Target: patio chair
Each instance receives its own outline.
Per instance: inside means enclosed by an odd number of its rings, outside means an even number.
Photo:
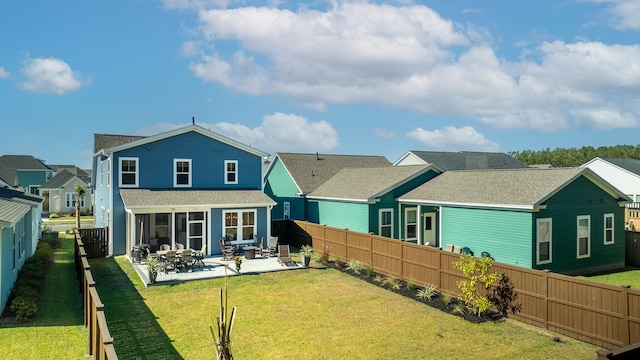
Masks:
[[[204,267],[205,265],[203,261],[204,257],[206,253],[206,244],[204,244],[200,250],[196,250],[194,254],[193,255],[194,262],[193,263],[194,266],[198,265],[199,266]]]
[[[289,265],[289,264],[293,263],[293,261],[290,254],[290,250],[289,245],[279,245],[278,248],[278,257],[277,259],[281,266]]]
[[[180,243],[176,243],[176,250],[181,251],[179,250],[184,250],[185,248],[184,244]]]
[[[163,256],[164,266],[164,273],[167,274],[169,269],[176,270],[176,252],[173,250],[169,250],[166,255]]]
[[[176,266],[177,270],[179,271],[192,269],[192,250],[190,249],[184,249],[181,254],[181,258],[177,261]]]
[[[268,241],[267,247],[263,247],[260,251],[260,255],[267,257],[275,256],[276,251],[278,242],[278,237],[276,236],[270,236],[269,239],[269,243]]]
[[[170,245],[168,244],[161,244],[159,248],[160,251],[167,251],[171,249]]]
[[[227,245],[226,246],[222,238],[221,240],[220,238],[219,242],[222,253],[223,260],[233,260],[234,258],[234,250],[233,246]]]

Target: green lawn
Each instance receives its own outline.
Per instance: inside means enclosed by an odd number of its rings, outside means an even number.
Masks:
[[[0,356],[5,359],[79,359],[88,358],[88,333],[83,324],[81,295],[75,282],[73,238],[68,237],[63,240],[64,248],[55,252],[54,261],[47,274],[38,315],[34,321],[26,324],[0,324]]]
[[[589,276],[583,276],[582,278],[614,285],[629,285],[636,289],[640,289],[640,268],[636,267],[628,267],[622,270],[614,272]]]
[[[234,357],[238,359],[523,359],[595,359],[597,347],[513,321],[473,324],[331,269],[307,269],[228,278],[229,304],[238,308],[232,335]],[[211,315],[219,313],[218,290],[223,287],[224,279],[201,280],[182,284],[145,288],[125,258],[115,258],[91,260],[93,271],[119,357],[124,359],[147,358],[213,359],[215,353],[208,325],[212,322]],[[557,335],[561,342],[552,341]]]

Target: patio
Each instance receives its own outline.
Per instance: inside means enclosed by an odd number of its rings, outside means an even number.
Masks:
[[[162,285],[171,284],[193,280],[205,279],[221,277],[225,277],[225,268],[227,276],[234,276],[246,274],[254,274],[266,272],[281,271],[305,268],[298,261],[288,265],[283,265],[279,263],[277,257],[267,257],[257,256],[253,259],[246,259],[243,255],[243,260],[241,266],[241,271],[236,271],[234,260],[223,260],[221,255],[213,255],[203,258],[204,266],[194,266],[191,270],[178,272],[171,270],[166,274],[162,271],[158,272],[155,285]],[[145,260],[141,262],[134,261],[132,264],[143,283],[147,286],[151,285]]]

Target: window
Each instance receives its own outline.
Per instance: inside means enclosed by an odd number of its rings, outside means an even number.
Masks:
[[[154,228],[155,232],[155,238],[169,238],[169,213],[155,213],[155,224]]]
[[[614,214],[605,214],[604,217],[604,244],[607,245],[614,244]]]
[[[257,214],[256,210],[246,210],[244,211],[227,211],[223,212],[224,230],[224,236],[232,240],[252,240],[257,232],[256,221]]]
[[[577,216],[577,258],[586,258],[590,256],[590,216],[586,215],[587,216]]]
[[[238,162],[234,160],[226,160],[224,164],[225,164],[225,184],[237,184],[238,182]]]
[[[552,262],[552,220],[549,218],[545,219],[537,219],[537,232],[536,236],[537,240],[537,247],[536,264],[546,264]]]
[[[191,187],[191,159],[174,159],[174,187]]]
[[[405,210],[405,240],[412,240],[417,238],[417,212],[416,208],[409,208]]]
[[[120,180],[120,187],[137,187],[139,175],[138,170],[138,158],[120,158],[120,170],[119,174]]]
[[[65,194],[65,206],[68,208],[75,208],[77,194],[74,192],[68,192],[66,193]],[[80,198],[80,206],[84,208],[84,202],[85,198],[84,196]]]
[[[283,210],[284,214],[283,215],[285,220],[291,219],[290,218],[290,202],[285,202],[287,201],[283,202]]]
[[[379,214],[379,235],[387,237],[392,238],[393,234],[393,209],[380,209]]]

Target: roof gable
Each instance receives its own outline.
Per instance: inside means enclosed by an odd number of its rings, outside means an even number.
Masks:
[[[378,167],[391,166],[391,164],[384,156],[352,155],[347,155],[299,153],[276,153],[276,157],[285,168],[299,189],[301,193],[306,194],[315,190],[322,184],[343,169],[348,168]],[[275,159],[272,164],[276,163]]]
[[[594,172],[587,168],[572,168],[532,169],[523,169],[460,171],[448,171],[428,182],[400,197],[400,201],[440,204],[489,206],[510,208],[531,209],[542,206],[545,201],[580,176],[584,176],[616,198],[625,201],[629,200],[624,194],[597,176]]]
[[[438,171],[433,166],[419,165],[409,165],[405,166],[397,166],[370,168],[350,168],[341,170],[334,176],[321,185],[307,197],[311,198],[339,199],[344,200],[365,201],[369,202],[426,172],[430,170]]]
[[[51,170],[48,166],[44,164],[44,162],[30,155],[2,155],[0,158],[0,168],[8,169],[23,170]]]
[[[59,188],[64,186],[68,183],[74,179],[77,179],[86,185],[88,185],[89,181],[89,177],[87,175],[81,176],[77,176],[72,173],[68,170],[64,169],[40,187],[43,189],[48,189]]]

